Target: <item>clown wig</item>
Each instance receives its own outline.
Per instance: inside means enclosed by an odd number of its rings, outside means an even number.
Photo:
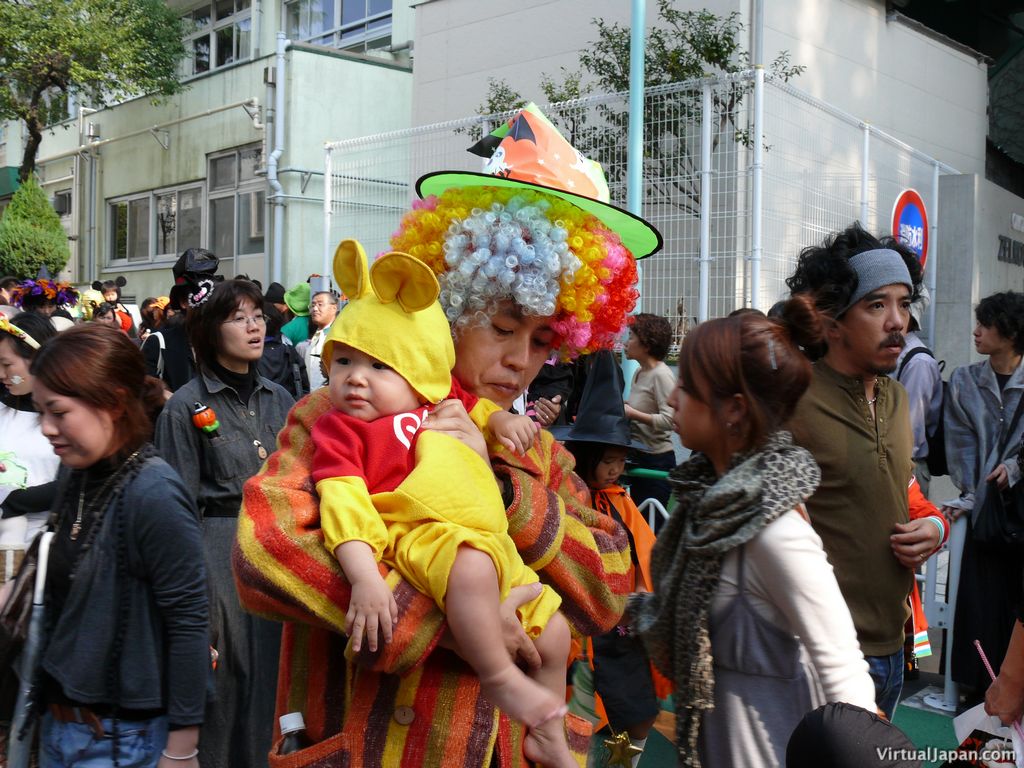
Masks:
[[[557,197],[530,190],[483,187],[469,189],[453,189],[414,203],[391,240],[392,246],[425,262],[437,273],[441,288],[440,301],[454,332],[473,323],[487,322],[502,300],[513,300],[526,315],[554,316],[555,344],[564,359],[613,346],[638,298],[636,263],[617,235],[594,216]]]

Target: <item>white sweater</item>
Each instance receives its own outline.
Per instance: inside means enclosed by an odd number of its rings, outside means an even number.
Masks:
[[[874,685],[868,673],[868,666],[861,652],[852,620],[818,536],[797,511],[790,511],[767,526],[745,546],[745,587],[749,603],[761,617],[799,637],[806,654],[806,660],[815,670],[828,702],[843,701],[875,712]],[[724,559],[719,586],[711,605],[712,616],[716,616],[732,602],[737,593],[739,550],[734,550]]]
[[[39,415],[33,412],[20,411],[0,403],[0,458],[5,464],[15,463],[27,470],[27,488],[51,481],[56,477],[59,461],[48,441],[41,432]],[[47,518],[46,512],[0,521],[0,548],[22,548],[30,542]],[[15,487],[4,485],[0,474],[0,503]]]

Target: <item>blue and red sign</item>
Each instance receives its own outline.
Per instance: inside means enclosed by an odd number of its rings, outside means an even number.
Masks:
[[[916,252],[923,270],[925,265],[928,253],[928,220],[925,205],[919,193],[913,189],[907,189],[900,193],[894,205],[892,219],[892,235]]]

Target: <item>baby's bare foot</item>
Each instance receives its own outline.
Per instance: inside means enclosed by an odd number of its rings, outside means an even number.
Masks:
[[[528,677],[514,665],[510,664],[505,669],[487,678],[481,678],[481,689],[486,698],[512,718],[531,728],[541,725],[551,720],[563,717],[567,709],[564,703],[550,691]]]
[[[526,757],[546,768],[578,768],[578,765],[569,750],[564,728],[564,716],[558,716],[528,730],[524,742],[523,750]]]

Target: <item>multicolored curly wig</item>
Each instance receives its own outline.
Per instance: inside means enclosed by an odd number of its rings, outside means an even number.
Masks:
[[[624,328],[638,298],[636,262],[618,237],[594,216],[557,197],[530,190],[480,188],[454,189],[415,202],[390,240],[393,248],[415,256],[436,271],[441,287],[440,302],[453,329],[490,318],[501,300],[512,299],[526,315],[554,316],[555,345],[564,359],[612,347]]]

